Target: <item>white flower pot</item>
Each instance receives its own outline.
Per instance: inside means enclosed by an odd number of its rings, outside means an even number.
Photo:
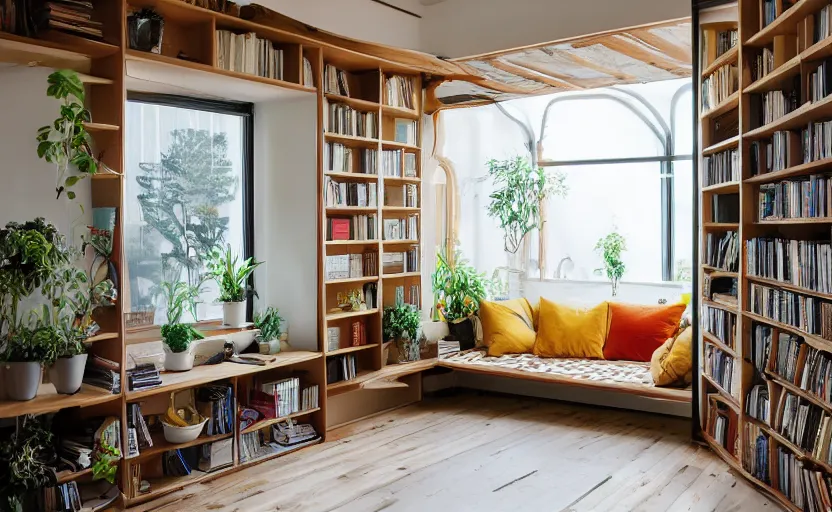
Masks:
[[[165,357],[164,364],[165,370],[179,372],[188,371],[192,369],[194,364],[194,353],[192,349],[193,345],[191,345],[187,351],[178,353],[171,352],[167,346],[164,347],[165,353]]]
[[[8,397],[13,400],[22,401],[26,401],[34,399],[37,395],[38,389],[42,379],[42,367],[40,362],[9,362],[4,364],[5,370],[5,386]]]
[[[239,302],[223,302],[223,323],[225,326],[236,327],[241,327],[245,324],[246,308],[246,301]]]
[[[66,357],[58,358],[55,362],[49,369],[49,377],[59,394],[74,394],[80,389],[88,356],[87,354],[80,354],[70,357]]]

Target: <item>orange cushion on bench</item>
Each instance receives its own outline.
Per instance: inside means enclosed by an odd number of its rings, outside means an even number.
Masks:
[[[600,304],[590,309],[575,308],[555,303],[541,297],[539,308],[539,322],[537,336],[534,345],[533,353],[538,356],[547,357],[602,359],[604,342],[606,336],[608,321],[608,306],[606,302]]]
[[[680,319],[686,307],[684,304],[666,305],[637,305],[614,303],[610,303],[609,307],[610,315],[610,323],[606,341],[603,351],[605,360],[624,360],[649,362],[653,353],[659,347],[678,330]]]

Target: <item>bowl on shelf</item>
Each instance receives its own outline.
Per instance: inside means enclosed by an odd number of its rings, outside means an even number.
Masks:
[[[192,425],[182,427],[171,425],[163,421],[164,437],[167,442],[174,444],[178,444],[190,442],[196,440],[201,433],[205,424],[207,423],[208,419],[207,418],[199,423]]]

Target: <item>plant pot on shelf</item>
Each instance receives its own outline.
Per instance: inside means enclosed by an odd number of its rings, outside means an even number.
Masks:
[[[88,358],[88,354],[80,354],[70,357],[59,357],[49,369],[49,378],[55,387],[58,393],[65,394],[74,394],[78,392],[82,384],[86,363]]]
[[[194,353],[191,345],[187,351],[174,353],[166,346],[164,346],[165,355],[164,366],[165,370],[179,372],[188,371],[192,369],[194,364]]]
[[[476,343],[476,339],[473,322],[471,318],[466,318],[464,319],[448,322],[448,326],[451,339],[459,341],[460,345],[460,350],[468,350],[474,348]]]
[[[241,327],[245,324],[246,306],[246,301],[239,302],[223,302],[223,322],[224,326],[235,327]]]
[[[5,387],[8,398],[19,401],[26,401],[34,399],[37,395],[38,390],[42,377],[42,366],[40,362],[8,362],[4,364],[5,370]]]
[[[165,22],[162,18],[150,9],[143,9],[143,10],[131,15],[127,17],[128,27],[128,37],[129,45],[131,49],[158,54],[161,53]]]

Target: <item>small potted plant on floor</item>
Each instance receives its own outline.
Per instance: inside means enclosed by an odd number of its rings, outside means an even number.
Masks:
[[[460,251],[456,252],[453,263],[449,262],[440,250],[437,254],[437,269],[432,275],[433,289],[436,299],[436,307],[448,324],[450,335],[460,342],[461,349],[465,350],[475,347],[475,336],[472,318],[478,311],[480,301],[487,297],[485,275],[476,271],[461,255]]]
[[[253,321],[254,327],[260,331],[255,340],[259,343],[261,353],[270,354],[274,354],[279,353],[281,349],[280,345],[281,325],[284,319],[280,316],[277,308],[272,307],[268,307],[265,311],[255,314]]]
[[[225,326],[234,327],[241,327],[245,324],[246,302],[248,297],[255,294],[254,290],[249,284],[249,279],[253,271],[263,262],[258,262],[253,258],[249,258],[240,263],[238,255],[234,255],[229,244],[224,252],[216,248],[210,255],[207,263],[208,275],[216,281],[220,292],[219,301],[223,303],[223,322]]]
[[[183,282],[169,283],[164,281],[160,286],[167,305],[167,323],[161,327],[161,333],[163,340],[165,355],[164,367],[167,371],[187,371],[193,368],[194,358],[192,347],[192,341],[205,338],[189,324],[181,323],[182,316],[187,309],[196,319],[196,300],[198,296],[198,288],[190,286]]]
[[[384,307],[383,318],[383,336],[386,341],[392,341],[397,353],[396,359],[398,363],[420,360],[420,351],[418,337],[418,333],[420,325],[420,313],[414,306],[406,304]]]

